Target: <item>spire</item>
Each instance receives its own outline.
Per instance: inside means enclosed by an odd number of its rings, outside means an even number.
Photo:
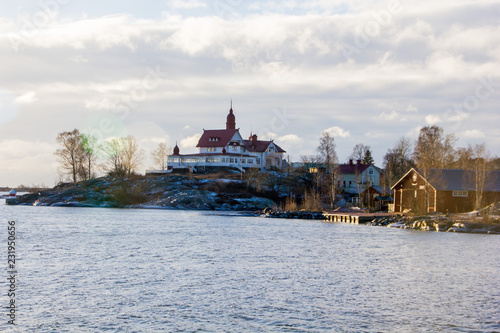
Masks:
[[[235,129],[236,127],[235,118],[232,107],[232,98],[231,101],[229,113],[227,117],[226,125],[226,129]]]
[[[176,141],[176,144],[173,150],[173,155],[179,155],[180,151],[179,147],[178,146]]]

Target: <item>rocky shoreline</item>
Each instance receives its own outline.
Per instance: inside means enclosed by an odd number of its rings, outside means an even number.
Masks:
[[[427,216],[403,216],[388,218],[379,218],[367,223],[367,225],[374,226],[382,226],[396,228],[428,231],[449,232],[477,233],[496,234],[500,234],[500,223],[487,223],[479,221],[470,220],[466,220],[461,216],[425,215]]]
[[[53,188],[23,195],[17,197],[17,205],[25,205],[63,207],[95,207],[118,208],[146,208],[169,209],[205,210],[244,211],[260,211],[267,207],[275,207],[276,203],[272,199],[258,195],[240,181],[228,179],[213,179],[195,178],[181,175],[177,176],[138,177],[131,179],[120,179],[109,177],[104,177],[75,184],[62,184]]]
[[[440,214],[432,214],[420,216],[408,216],[393,214],[378,217],[374,216],[368,221],[363,224],[370,226],[377,226],[406,229],[427,231],[450,232],[476,233],[493,234],[500,234],[500,202],[480,211],[462,214],[452,214],[448,215]],[[302,219],[327,220],[326,212],[312,211],[278,211],[268,208],[262,212],[262,217],[273,218]],[[354,215],[367,213],[365,212],[346,210],[340,213]],[[488,214],[484,213],[488,210]]]
[[[247,184],[238,180],[226,179],[195,178],[182,175],[151,177],[138,177],[131,179],[118,179],[110,177],[104,177],[76,184],[62,184],[53,188],[19,196],[13,204],[20,205],[63,207],[84,207],[129,208],[160,209],[235,211],[242,212],[254,212],[255,216],[273,218],[326,220],[324,211],[278,211],[276,202],[270,198],[269,193],[257,193]],[[365,221],[367,225],[406,229],[433,231],[500,234],[500,202],[477,212],[451,215],[435,214],[420,216],[385,215]],[[362,211],[343,211],[342,213],[357,215]]]

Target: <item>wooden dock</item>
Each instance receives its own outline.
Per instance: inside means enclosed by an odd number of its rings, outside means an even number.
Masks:
[[[387,213],[379,212],[375,213],[351,212],[324,212],[323,215],[326,220],[332,222],[338,222],[358,224],[366,223],[371,221],[377,218],[392,217],[396,214],[391,213]]]

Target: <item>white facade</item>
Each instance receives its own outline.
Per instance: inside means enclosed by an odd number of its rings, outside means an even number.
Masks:
[[[197,145],[199,152],[195,154],[189,154],[181,155],[178,147],[176,146],[173,154],[167,157],[168,170],[179,170],[186,169],[196,172],[203,171],[209,168],[220,167],[237,169],[243,172],[245,169],[254,168],[262,169],[272,167],[281,168],[285,151],[272,141],[263,141],[257,139],[257,135],[253,135],[247,140],[243,139],[238,129],[235,128],[235,120],[232,108],[227,118],[226,129],[214,130],[205,130]]]
[[[358,194],[362,192],[367,188],[371,186],[378,187],[380,186],[380,179],[382,172],[380,169],[373,165],[371,165],[362,171],[358,172],[354,168],[354,172],[341,172],[339,176],[340,178],[337,184],[338,188],[342,189],[345,193],[354,194]]]

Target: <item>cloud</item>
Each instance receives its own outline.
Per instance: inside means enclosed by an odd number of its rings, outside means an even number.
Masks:
[[[86,108],[90,110],[111,110],[119,108],[120,105],[114,102],[107,98],[102,98],[100,99],[90,100],[86,100],[84,103]]]
[[[201,138],[201,134],[194,134],[194,135],[183,138],[179,143],[180,148],[187,149],[195,149],[197,145],[200,138]]]
[[[492,150],[500,151],[500,142],[492,137],[498,123],[493,95],[470,113],[454,108],[455,104],[474,94],[479,78],[500,72],[500,27],[498,23],[498,3],[487,1],[479,5],[471,1],[422,1],[417,3],[405,2],[403,11],[392,16],[388,24],[382,26],[357,53],[347,60],[339,46],[343,43],[355,44],[357,29],[374,20],[372,13],[387,10],[387,2],[333,0],[291,1],[225,1],[236,13],[230,19],[216,14],[212,3],[201,0],[163,2],[165,12],[138,17],[154,7],[150,4],[137,4],[141,9],[127,14],[125,5],[115,10],[121,14],[113,14],[113,5],[107,6],[105,17],[90,13],[88,17],[62,10],[47,24],[40,26],[30,38],[23,32],[23,21],[14,15],[0,12],[0,62],[2,69],[0,80],[0,131],[5,137],[52,142],[56,133],[75,128],[82,130],[96,117],[96,122],[115,109],[120,131],[134,134],[132,123],[140,121],[151,121],[164,131],[140,130],[137,138],[156,137],[184,138],[180,147],[194,149],[199,137],[189,135],[205,127],[216,128],[225,123],[211,120],[220,111],[223,119],[227,113],[224,102],[232,98],[241,103],[238,126],[242,126],[242,133],[261,128],[259,139],[275,138],[292,155],[314,153],[315,145],[301,143],[300,138],[313,139],[327,127],[336,138],[352,138],[355,134],[362,138],[377,138],[373,144],[374,154],[385,151],[394,144],[394,138],[409,134],[416,137],[419,127],[437,123],[472,138],[482,131]],[[148,68],[160,68],[165,77],[136,104],[131,93],[142,87]],[[294,118],[273,125],[272,106],[289,105]],[[2,173],[0,181],[13,177]],[[32,163],[32,174],[36,174],[36,163]]]
[[[32,91],[30,91],[20,96],[15,99],[15,102],[21,104],[27,104],[35,102],[37,100],[36,95],[36,93]]]
[[[425,118],[425,120],[428,125],[432,125],[440,123],[442,120],[440,119],[442,118],[437,115],[436,115],[430,114],[432,115],[427,115]]]
[[[49,153],[52,154],[57,150],[57,145],[46,142],[36,141],[30,141],[19,139],[7,139],[0,142],[0,159],[18,158],[27,155],[33,156],[34,155],[45,154]]]
[[[207,4],[203,2],[195,0],[171,0],[169,1],[168,2],[168,6],[172,8],[187,9],[199,8],[203,8],[207,7]]]
[[[371,138],[380,138],[386,136],[386,134],[382,132],[372,131],[365,133],[365,135],[366,137]]]
[[[418,108],[415,106],[411,104],[409,104],[406,110],[408,112],[413,112],[417,113],[418,112]]]
[[[482,138],[486,137],[485,132],[477,129],[473,129],[471,130],[466,130],[462,132],[460,136],[464,138],[472,138],[470,139],[478,138]]]
[[[338,137],[342,138],[346,138],[350,137],[350,132],[343,129],[337,126],[333,126],[335,127],[331,127],[323,131],[324,132],[326,132],[335,138],[339,138]]]
[[[288,145],[294,145],[301,144],[303,141],[304,140],[297,135],[295,134],[289,134],[287,135],[281,136],[276,138],[276,142],[279,144]]]
[[[383,111],[379,116],[380,119],[387,121],[398,119],[399,115],[395,110],[390,110],[392,111]]]

